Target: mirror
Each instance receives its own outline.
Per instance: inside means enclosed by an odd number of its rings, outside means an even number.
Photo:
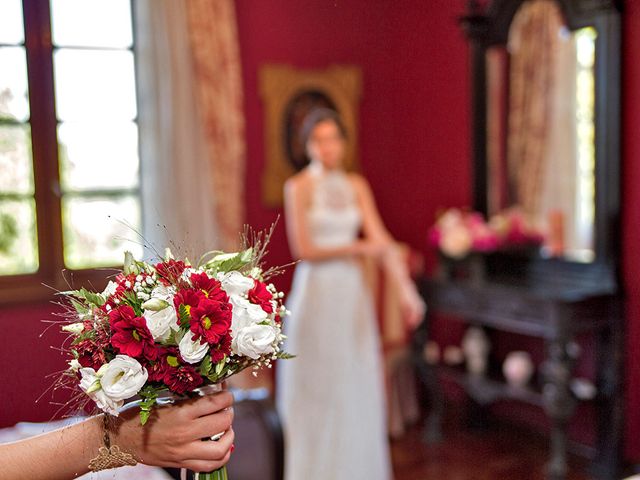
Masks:
[[[488,216],[507,208],[519,208],[546,235],[540,255],[530,255],[531,249],[522,253],[526,265],[520,275],[526,280],[546,282],[552,277],[571,285],[616,290],[619,284],[620,242],[620,72],[621,0],[468,0],[467,14],[460,19],[470,41],[472,89],[473,208]],[[491,257],[501,262],[502,271],[516,271],[520,264],[517,256],[506,248]]]
[[[547,257],[556,257],[575,262],[591,262],[595,260],[596,156],[595,77],[597,30],[593,25],[570,30],[559,4],[553,0],[527,0],[519,6],[510,24],[506,45],[493,45],[485,50],[487,80],[487,213],[491,216],[507,209],[518,208],[546,238],[540,254]]]

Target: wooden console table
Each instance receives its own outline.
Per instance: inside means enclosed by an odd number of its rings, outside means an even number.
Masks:
[[[462,386],[470,397],[483,407],[501,399],[515,400],[542,407],[552,422],[548,476],[552,480],[565,480],[567,469],[567,425],[573,414],[578,401],[571,392],[570,383],[576,355],[571,351],[575,346],[574,339],[578,334],[590,333],[596,336],[597,351],[583,353],[596,355],[596,378],[597,394],[594,400],[597,414],[597,432],[596,456],[593,460],[592,474],[601,479],[616,479],[619,471],[622,419],[622,394],[620,378],[623,348],[621,326],[620,302],[617,296],[598,290],[597,286],[571,288],[549,281],[526,284],[515,281],[483,281],[440,279],[424,279],[421,286],[429,311],[413,338],[413,357],[421,379],[430,397],[430,413],[426,419],[425,436],[428,441],[438,441],[441,437],[440,426],[444,403],[440,380],[444,376]],[[545,360],[540,367],[543,379],[541,387],[512,388],[500,378],[488,376],[476,377],[456,368],[428,364],[423,356],[424,347],[430,336],[430,317],[435,313],[445,313],[459,318],[466,323],[543,339],[545,343]]]

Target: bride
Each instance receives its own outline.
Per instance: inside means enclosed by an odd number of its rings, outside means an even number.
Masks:
[[[400,288],[404,319],[410,325],[416,325],[422,318],[424,306],[391,237],[378,214],[370,188],[362,176],[344,172],[342,165],[346,142],[346,131],[337,113],[327,109],[316,109],[303,122],[302,138],[312,162],[285,184],[285,214],[288,237],[292,254],[301,261],[296,269],[288,306],[294,313],[287,323],[288,350],[298,356],[294,361],[281,363],[278,367],[278,404],[285,430],[287,450],[285,476],[287,480],[341,479],[360,480],[387,480],[392,477],[387,437],[383,381],[383,369],[373,299],[364,282],[361,259],[373,256]]]

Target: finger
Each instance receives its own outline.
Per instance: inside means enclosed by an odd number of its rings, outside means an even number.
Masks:
[[[185,468],[192,471],[197,472],[211,472],[217,470],[228,463],[231,454],[227,454],[221,461],[213,461],[191,460],[186,461],[179,465],[179,468]]]
[[[185,414],[192,418],[196,418],[216,412],[232,406],[233,402],[233,395],[227,391],[222,392],[199,398],[185,406]]]
[[[192,435],[194,440],[212,436],[222,432],[229,430],[232,424],[234,416],[234,412],[232,407],[228,408],[228,409],[200,417],[190,422],[189,427],[189,434]]]
[[[221,461],[230,451],[235,439],[235,434],[233,430],[229,430],[217,441],[195,441],[186,446],[185,456],[188,460],[199,461]]]

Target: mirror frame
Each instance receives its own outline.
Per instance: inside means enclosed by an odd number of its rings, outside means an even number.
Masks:
[[[560,6],[570,31],[590,26],[597,29],[595,75],[595,149],[596,153],[595,178],[595,188],[594,261],[590,263],[581,263],[558,259],[536,259],[534,270],[543,277],[550,274],[561,276],[571,283],[588,283],[606,290],[617,291],[619,287],[620,201],[620,156],[621,20],[621,2],[614,0],[553,0]],[[487,105],[487,81],[486,50],[493,46],[506,46],[512,21],[519,8],[527,0],[492,0],[486,8],[481,6],[487,3],[469,0],[469,13],[460,19],[470,43],[471,64],[472,108],[473,196],[474,209],[486,215],[488,210]]]

